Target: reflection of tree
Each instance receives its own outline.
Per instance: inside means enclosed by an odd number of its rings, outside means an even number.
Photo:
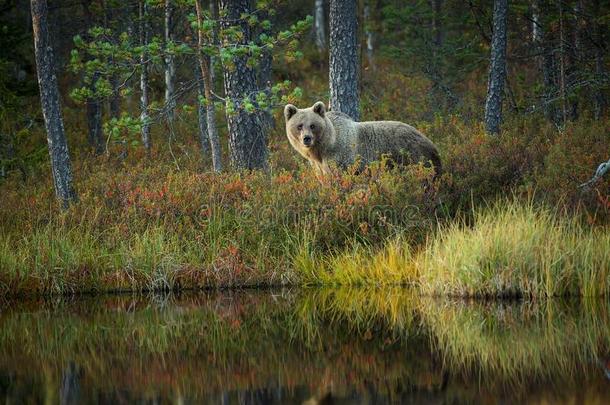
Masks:
[[[77,404],[81,403],[81,388],[80,386],[81,372],[78,366],[73,362],[69,362],[63,371],[60,390],[60,405],[66,405]]]

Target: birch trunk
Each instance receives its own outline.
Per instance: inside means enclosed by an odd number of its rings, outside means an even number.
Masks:
[[[370,4],[367,2],[364,7],[364,12],[365,36],[365,43],[367,62],[369,67],[373,70],[375,69],[374,61],[373,57],[374,47],[374,39],[373,32],[371,28],[372,21]]]
[[[443,41],[442,16],[442,8],[443,0],[432,0],[433,14],[434,43],[436,48],[441,48]]]
[[[214,103],[212,91],[211,68],[211,58],[207,56],[203,53],[204,43],[203,32],[198,28],[198,51],[197,55],[203,83],[203,89],[205,101],[207,132],[209,138],[211,153],[212,151],[213,170],[217,172],[222,171],[221,151],[218,132],[217,130]],[[195,0],[196,13],[199,28],[203,20],[203,15],[200,0]]]
[[[198,138],[203,155],[208,155],[210,152],[210,139],[208,134],[207,115],[207,111],[205,99],[205,88],[202,76],[202,74],[198,59],[197,60],[194,67],[194,76],[197,81],[198,107]]]
[[[140,62],[141,66],[140,85],[141,94],[140,101],[140,107],[141,113],[140,117],[142,126],[141,133],[142,141],[144,146],[147,151],[150,151],[151,147],[150,127],[149,116],[149,101],[148,54],[145,50],[141,53]],[[140,0],[139,7],[139,18],[140,40],[141,46],[146,46],[148,43],[148,8],[146,0]]]
[[[315,40],[317,48],[320,53],[324,52],[326,49],[325,19],[324,4],[324,0],[315,0],[314,15],[314,26]]]
[[[168,121],[172,121],[174,119],[175,107],[176,103],[175,98],[174,81],[175,83],[175,67],[174,56],[166,52],[165,55],[165,107]],[[167,44],[173,42],[172,22],[173,16],[173,9],[172,0],[165,0],[165,43],[167,48]]]

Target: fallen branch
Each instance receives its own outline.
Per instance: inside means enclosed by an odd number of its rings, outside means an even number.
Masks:
[[[594,175],[591,179],[584,183],[579,186],[579,188],[587,188],[596,182],[605,175],[605,173],[609,171],[610,169],[610,160],[606,161],[608,162],[604,162],[599,165]]]

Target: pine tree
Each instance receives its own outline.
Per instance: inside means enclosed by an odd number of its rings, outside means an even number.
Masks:
[[[224,79],[225,93],[228,105],[227,121],[228,125],[231,163],[235,169],[266,169],[268,155],[266,134],[258,113],[248,111],[245,106],[245,99],[253,96],[257,91],[255,70],[247,63],[247,56],[234,55],[229,65],[224,59]],[[223,17],[221,27],[225,34],[222,40],[226,42],[236,42],[240,45],[245,46],[251,41],[251,28],[242,16],[247,15],[251,12],[249,0],[222,0],[220,4]],[[231,30],[239,30],[239,35],[230,35]]]
[[[330,0],[330,26],[329,71],[330,103],[331,110],[343,112],[355,120],[360,120],[358,74],[359,68],[357,25],[357,8],[358,4],[356,0]]]
[[[498,134],[500,131],[500,126],[502,119],[502,104],[504,92],[504,86],[506,78],[506,62],[507,28],[508,0],[494,0],[493,23],[493,30],[491,46],[490,64],[487,97],[485,107],[485,124],[487,132],[491,134]]]
[[[71,202],[76,201],[76,194],[73,187],[72,172],[70,157],[64,129],[57,79],[55,74],[54,57],[53,49],[48,29],[48,9],[46,0],[31,0],[31,11],[36,63],[41,104],[47,135],[47,140],[56,195],[63,207],[67,207]]]

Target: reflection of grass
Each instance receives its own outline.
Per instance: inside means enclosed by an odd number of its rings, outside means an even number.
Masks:
[[[445,396],[453,396],[473,375],[490,390],[502,390],[508,383],[512,390],[533,389],[530,383],[548,381],[572,381],[595,366],[594,360],[610,346],[610,333],[607,303],[598,301],[568,304],[554,301],[508,304],[437,300],[419,297],[413,290],[395,288],[373,289],[309,289],[297,294],[248,294],[197,296],[163,302],[118,298],[63,304],[33,311],[29,308],[4,311],[0,318],[0,370],[10,370],[52,381],[61,381],[62,368],[71,361],[79,365],[94,383],[109,390],[119,384],[137,392],[158,389],[202,393],[218,390],[260,387],[277,380],[290,387],[301,385],[316,387],[334,386],[337,391],[347,383],[361,387],[368,381],[381,385],[375,388],[389,394],[406,385],[436,390],[444,385],[445,374],[451,376]]]
[[[311,325],[311,319],[331,319],[335,322],[344,322],[361,336],[376,330],[385,330],[384,339],[388,337],[400,339],[403,343],[416,341],[422,336],[427,336],[448,369],[454,374],[469,378],[474,374],[487,383],[510,384],[513,388],[548,379],[569,381],[572,376],[587,372],[610,347],[610,319],[609,308],[606,301],[567,301],[551,300],[527,302],[512,302],[445,300],[419,296],[410,289],[367,289],[340,289],[316,290],[302,301],[303,326]]]
[[[356,385],[379,380],[389,384],[386,393],[414,375],[413,366],[391,361],[403,349],[394,340],[386,342],[379,336],[354,335],[328,317],[329,313],[319,312],[317,319],[308,319],[299,315],[299,311],[307,311],[311,302],[307,297],[295,303],[295,295],[238,295],[232,296],[219,296],[175,302],[157,306],[135,300],[107,299],[99,304],[95,302],[61,305],[59,309],[6,313],[0,319],[0,369],[15,369],[19,374],[37,376],[44,369],[44,378],[58,382],[63,368],[70,360],[82,366],[86,375],[91,377],[96,384],[111,388],[118,382],[131,390],[142,391],[161,388],[201,394],[220,389],[241,389],[264,386],[277,379],[288,387],[336,385],[339,391],[347,374]],[[308,330],[314,334],[306,336],[302,332]],[[385,352],[379,351],[380,344]]]
[[[486,379],[516,383],[525,383],[532,377],[541,378],[568,377],[586,369],[610,347],[610,316],[607,302],[595,300],[578,302],[551,300],[524,302],[511,302],[447,300],[418,296],[413,290],[396,288],[368,289],[329,289],[315,290],[302,301],[300,312],[307,316],[301,324],[309,326],[312,317],[343,322],[361,334],[377,328],[380,323],[396,337],[403,338],[418,335],[428,336],[445,360],[449,370],[466,375],[475,372]]]
[[[448,367],[468,374],[475,373],[488,381],[505,381],[522,384],[547,378],[551,379],[566,378],[590,368],[592,362],[610,346],[610,321],[605,303],[595,302],[574,303],[570,306],[563,302],[549,301],[510,304],[475,302],[446,302],[429,298],[420,301],[419,310],[423,321],[444,357]]]
[[[414,314],[416,296],[412,290],[397,287],[375,288],[327,288],[306,290],[306,294],[299,300],[294,312],[296,320],[294,324],[293,335],[310,344],[318,343],[322,340],[321,333],[328,327],[328,323],[339,325],[350,334],[371,339],[375,337],[384,340],[394,342],[416,333],[417,329],[414,323]]]

